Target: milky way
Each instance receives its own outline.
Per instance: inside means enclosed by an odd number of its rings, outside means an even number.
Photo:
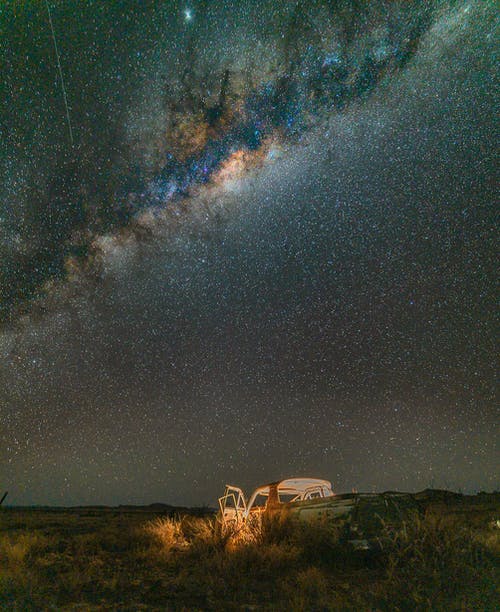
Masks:
[[[29,230],[38,234],[39,247],[28,248],[28,254],[20,253],[5,268],[3,311],[37,290],[48,277],[64,274],[64,260],[69,255],[85,256],[89,247],[89,225],[94,233],[127,224],[140,208],[164,205],[177,196],[187,196],[193,185],[207,182],[223,161],[237,150],[255,151],[270,137],[297,139],[322,112],[340,109],[371,91],[382,78],[405,65],[412,56],[436,9],[432,2],[416,11],[409,5],[380,6],[369,9],[346,5],[332,6],[299,2],[293,9],[282,10],[278,42],[272,50],[272,58],[263,57],[265,67],[215,69],[211,80],[206,73],[211,67],[203,55],[203,31],[198,33],[190,23],[176,35],[185,50],[167,50],[173,56],[173,88],[170,83],[159,93],[169,114],[163,125],[158,121],[156,125],[157,160],[153,167],[129,155],[124,168],[115,162],[117,189],[95,188],[96,175],[107,182],[109,158],[120,145],[107,142],[106,161],[96,154],[96,139],[101,137],[94,127],[88,153],[82,134],[76,152],[69,146],[54,157],[54,174],[47,176],[47,188],[24,197],[45,200],[39,211],[35,209],[33,223],[43,225]],[[20,75],[16,71],[16,50],[21,51],[24,41],[16,28],[33,26],[14,13],[5,17],[5,27],[13,29],[14,44],[6,52],[12,83],[7,83],[6,92],[12,107],[24,93],[24,85],[18,86]],[[18,148],[24,146],[20,134],[27,128],[16,125],[14,117],[8,134]],[[101,16],[89,10],[81,15],[93,25]],[[19,197],[19,187],[31,190],[34,186],[15,180],[14,197]],[[13,223],[11,245],[24,235]],[[197,21],[205,21],[207,9],[202,4],[197,12]],[[118,67],[113,67],[112,76],[121,81],[122,75]],[[140,17],[155,19],[155,12]],[[93,61],[97,51],[92,47],[90,54]],[[134,53],[141,60],[144,50]],[[53,148],[64,147],[64,139]],[[41,97],[44,92],[36,89],[36,96]],[[174,12],[165,19],[176,18]]]
[[[179,194],[188,195],[191,185],[208,182],[212,174],[230,154],[242,149],[249,151],[258,150],[267,139],[276,133],[285,140],[296,139],[311,125],[312,119],[323,111],[341,109],[350,102],[370,92],[385,74],[403,66],[411,57],[430,20],[430,7],[415,16],[408,9],[402,13],[398,11],[396,19],[387,9],[380,14],[375,14],[382,22],[381,31],[377,32],[373,25],[373,15],[366,16],[370,23],[368,36],[362,30],[359,35],[362,45],[362,51],[350,44],[347,25],[341,21],[339,25],[343,35],[332,45],[331,39],[323,46],[317,36],[314,9],[309,14],[304,3],[298,3],[282,36],[286,41],[283,52],[283,65],[272,78],[257,88],[234,93],[231,101],[230,82],[231,72],[228,68],[222,76],[217,100],[211,106],[188,89],[193,86],[190,82],[173,106],[180,109],[182,117],[189,116],[186,131],[191,128],[193,142],[187,142],[196,153],[181,151],[181,161],[166,146],[168,162],[160,169],[157,178],[144,187],[139,196],[132,196],[132,212],[144,201],[145,206],[151,206],[155,200],[162,205]],[[301,44],[304,31],[310,37],[305,44]],[[329,18],[334,21],[334,12]]]
[[[338,490],[443,487],[474,489],[498,487],[494,354],[494,118],[496,13],[492,2],[371,3],[317,1],[305,3],[153,3],[139,10],[134,4],[52,4],[76,146],[71,147],[46,14],[36,5],[4,11],[1,22],[10,43],[1,48],[9,70],[1,89],[8,102],[2,121],[1,302],[4,328],[0,335],[0,458],[14,503],[107,503],[130,502],[212,503],[226,480],[249,486],[284,476],[308,474],[332,479]]]

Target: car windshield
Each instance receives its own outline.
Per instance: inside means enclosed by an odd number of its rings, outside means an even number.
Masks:
[[[259,493],[253,502],[252,507],[260,507],[264,508],[267,504],[268,496],[263,494]]]
[[[298,497],[300,497],[300,495],[296,492],[279,492],[279,499],[281,503],[287,503],[293,501]]]

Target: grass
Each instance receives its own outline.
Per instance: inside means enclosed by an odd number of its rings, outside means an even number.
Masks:
[[[304,524],[285,517],[257,521],[241,530],[221,530],[213,517],[167,516],[127,511],[55,511],[3,509],[0,513],[0,608],[7,610],[427,610],[497,610],[499,606],[499,581],[500,536],[498,499],[493,504],[484,497],[481,503],[459,504],[455,507],[434,505],[398,526],[385,525],[381,531],[381,545],[378,551],[354,551],[346,539],[344,525],[326,521]]]

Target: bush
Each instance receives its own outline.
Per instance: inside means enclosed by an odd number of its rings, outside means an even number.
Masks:
[[[493,556],[473,531],[455,518],[441,515],[430,514],[422,519],[417,517],[396,532],[388,534],[389,547],[384,560],[386,571],[385,581],[382,585],[383,596],[378,598],[380,608],[393,610],[420,609],[446,610],[455,609],[478,609],[470,604],[480,592],[481,603],[486,606],[495,601],[495,582],[493,578]]]

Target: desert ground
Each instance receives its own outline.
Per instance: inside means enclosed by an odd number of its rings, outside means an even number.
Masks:
[[[498,610],[500,606],[500,494],[457,495],[437,493],[422,498],[419,511],[406,515],[397,527],[381,522],[379,546],[369,550],[355,550],[346,538],[343,520],[300,523],[289,517],[273,517],[238,531],[221,531],[209,509],[186,510],[157,505],[149,507],[0,508],[0,608],[4,610],[369,610]]]

